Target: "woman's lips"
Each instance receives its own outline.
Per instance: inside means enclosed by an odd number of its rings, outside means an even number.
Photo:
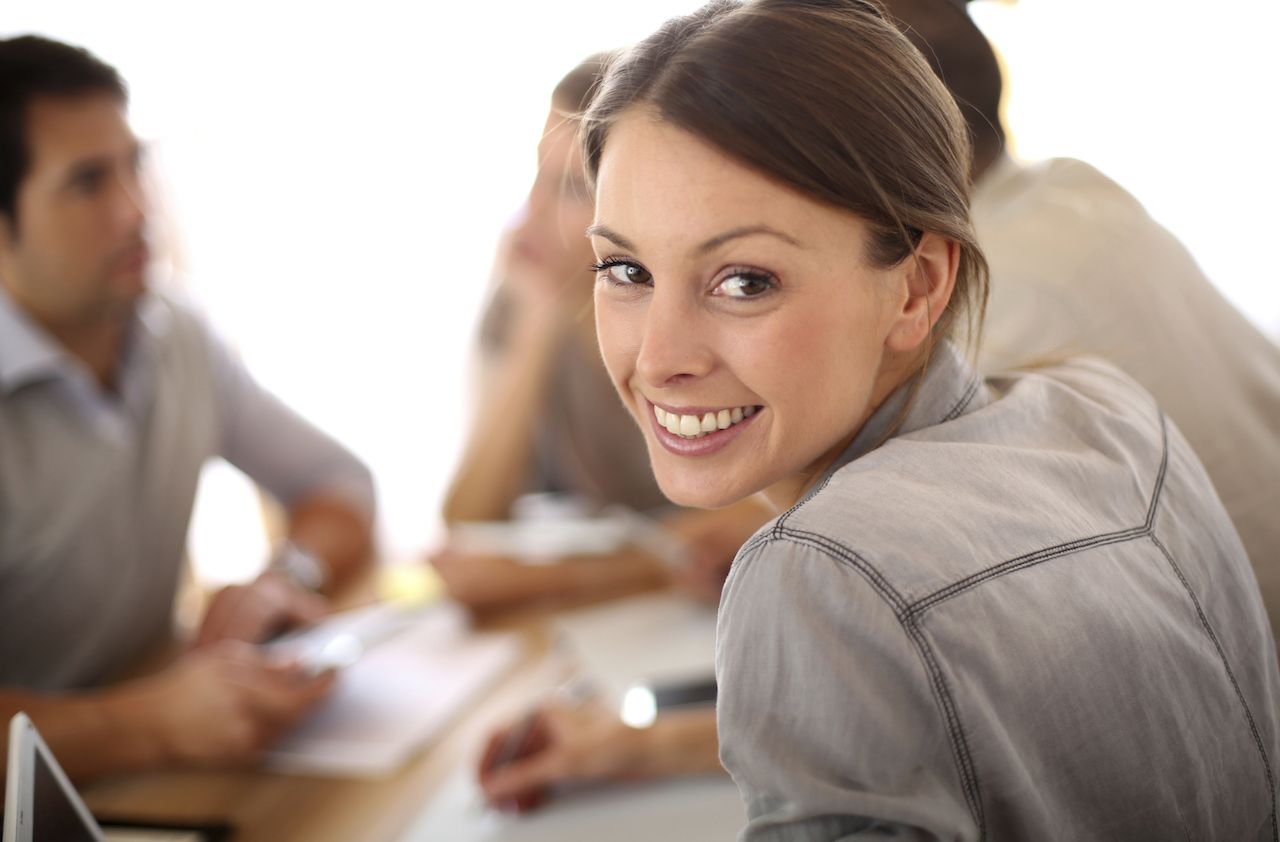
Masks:
[[[670,452],[678,456],[697,457],[708,456],[726,447],[759,417],[761,409],[726,428],[705,433],[696,438],[688,438],[672,433],[657,421],[652,402],[644,400],[651,427],[657,440]]]

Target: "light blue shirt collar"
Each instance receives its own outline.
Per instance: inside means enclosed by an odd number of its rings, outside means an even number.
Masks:
[[[0,395],[9,395],[25,385],[48,380],[85,378],[84,365],[68,353],[61,344],[19,306],[4,289],[0,286]],[[155,294],[147,293],[137,306],[119,373],[119,382],[127,385],[133,378],[130,371],[148,359],[151,344],[169,329],[169,313]]]
[[[20,309],[4,289],[0,286],[0,394],[9,394],[24,385],[42,380],[57,378],[66,374],[66,353],[53,338]]]

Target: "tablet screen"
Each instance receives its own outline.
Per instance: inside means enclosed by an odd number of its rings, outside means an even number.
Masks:
[[[38,749],[34,754],[33,797],[30,819],[31,831],[30,838],[41,840],[64,840],[68,842],[96,842],[100,837],[86,826],[80,814],[54,774],[43,751]]]

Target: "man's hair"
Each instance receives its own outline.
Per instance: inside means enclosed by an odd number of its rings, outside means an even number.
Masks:
[[[115,69],[83,49],[38,36],[27,35],[0,40],[0,213],[16,228],[18,191],[30,165],[27,125],[31,101],[44,97],[67,98],[93,93],[108,94],[127,104],[127,87]]]
[[[967,0],[880,0],[891,19],[921,52],[931,67],[955,98],[970,131],[975,162],[981,170],[1003,151],[1006,139],[999,112],[1004,83],[994,49],[967,13]]]

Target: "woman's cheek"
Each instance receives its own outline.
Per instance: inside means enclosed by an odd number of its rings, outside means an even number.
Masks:
[[[595,296],[597,335],[603,359],[612,381],[628,404],[631,398],[625,393],[627,384],[634,371],[643,332],[644,308],[631,305],[621,306],[616,302],[610,300],[609,291],[603,282],[597,282]]]

